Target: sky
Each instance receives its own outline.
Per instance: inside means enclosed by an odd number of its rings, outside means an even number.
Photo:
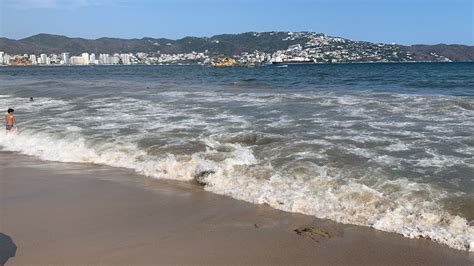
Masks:
[[[311,0],[141,0],[0,0],[0,37],[19,39],[40,33],[46,33],[93,39],[102,37],[135,38],[149,37],[178,39],[187,36],[209,36],[226,33],[273,31],[311,31],[358,40],[377,42],[405,44],[422,44],[452,43],[474,45],[474,0]]]

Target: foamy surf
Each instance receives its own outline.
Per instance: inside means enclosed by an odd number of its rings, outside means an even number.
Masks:
[[[204,140],[206,151],[179,157],[169,153],[160,157],[149,155],[133,144],[119,141],[112,143],[92,141],[79,135],[59,136],[25,129],[20,134],[0,135],[0,144],[4,151],[14,151],[52,161],[101,164],[132,169],[139,173],[155,178],[188,181],[196,180],[209,191],[257,204],[266,204],[281,210],[300,213],[344,223],[369,226],[379,230],[398,233],[410,238],[426,238],[449,246],[456,249],[473,251],[474,229],[465,218],[450,214],[439,205],[447,193],[427,184],[418,184],[405,179],[390,180],[383,171],[370,170],[356,180],[350,170],[339,169],[305,162],[296,163],[284,169],[277,169],[270,165],[261,165],[250,149],[235,143],[222,143],[218,141],[222,136],[210,137]]]
[[[460,250],[473,250],[473,218],[472,200],[474,168],[472,130],[474,124],[472,64],[432,64],[420,67],[416,64],[366,65],[292,67],[283,72],[270,68],[218,70],[199,67],[148,67],[62,68],[0,69],[0,106],[15,107],[21,134],[8,136],[0,134],[0,149],[32,155],[44,160],[99,164],[128,168],[150,177],[200,183],[206,190],[258,204],[267,204],[280,209],[401,234],[413,238],[427,238]],[[458,87],[446,89],[442,84],[449,78],[458,80]],[[411,84],[429,79],[433,87],[414,88]],[[368,70],[378,77],[377,81],[361,80]],[[27,101],[31,95],[35,98],[34,102]]]

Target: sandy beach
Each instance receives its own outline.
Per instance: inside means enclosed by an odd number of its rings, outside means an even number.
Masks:
[[[204,191],[198,185],[179,182],[161,181],[138,175],[129,170],[94,165],[58,163],[41,161],[31,157],[2,152],[0,156],[0,232],[2,237],[0,262],[7,265],[108,264],[155,264],[159,265],[180,264],[194,264],[314,265],[472,265],[474,258],[467,252],[458,251],[426,240],[410,240],[396,234],[386,233],[363,227],[340,224],[303,215],[282,212],[266,206],[254,205]]]

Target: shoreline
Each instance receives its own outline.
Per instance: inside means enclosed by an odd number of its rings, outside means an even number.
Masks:
[[[388,233],[365,227],[342,224],[305,215],[280,211],[264,205],[257,205],[210,193],[191,183],[154,179],[139,175],[130,170],[97,165],[65,163],[42,161],[33,157],[0,151],[0,233],[10,237],[17,248],[14,257],[8,258],[7,265],[80,263],[85,264],[147,263],[170,264],[304,264],[308,265],[323,264],[392,264],[469,265],[474,262],[474,257],[468,252],[460,251],[422,239],[409,239],[394,233]]]
[[[0,67],[15,67],[13,68],[22,67],[29,67],[27,68],[36,67],[99,67],[122,66],[126,67],[143,66],[195,66],[210,67],[212,66],[207,64],[185,63],[168,63],[166,64],[103,64],[76,65],[37,65],[0,65]],[[348,65],[381,64],[455,64],[459,63],[463,64],[467,63],[469,64],[474,63],[474,61],[388,61],[386,62],[336,62],[332,63],[322,62],[303,64],[287,64],[290,65],[312,65],[310,66],[319,65]],[[252,65],[252,67],[264,67],[268,64],[264,64],[262,65]],[[232,67],[250,68],[246,64],[242,66],[234,66]],[[271,64],[270,62],[269,66],[276,66],[276,64]],[[285,63],[280,64],[285,66]]]

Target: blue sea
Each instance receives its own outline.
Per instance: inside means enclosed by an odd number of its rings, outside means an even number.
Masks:
[[[457,249],[474,251],[474,63],[396,63],[390,64],[347,64],[271,66],[251,68],[228,68],[218,69],[202,66],[98,66],[76,67],[0,67],[0,108],[15,108],[19,131],[15,134],[0,134],[0,150],[31,155],[43,160],[107,165],[132,169],[151,178],[177,180],[203,186],[205,190],[257,204],[266,204],[281,210],[300,213],[344,223],[367,226],[379,230],[398,233],[411,238],[425,238]]]

